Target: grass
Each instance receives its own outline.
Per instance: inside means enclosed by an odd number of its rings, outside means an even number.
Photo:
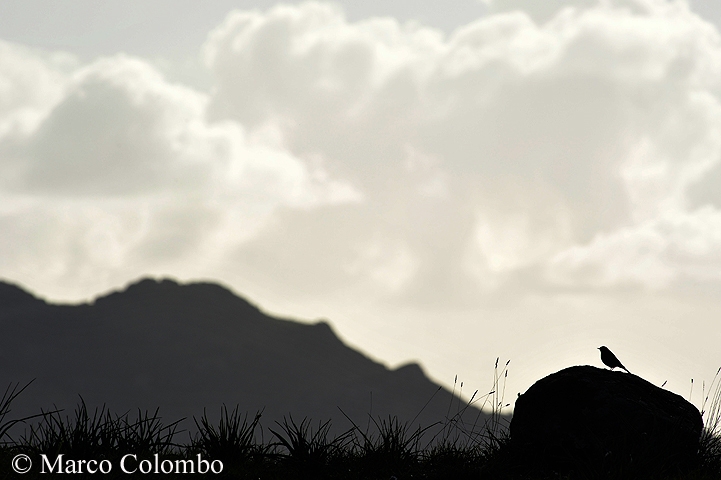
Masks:
[[[707,471],[716,473],[717,477],[721,477],[721,371],[719,367],[711,383],[707,393],[705,383],[703,386],[703,398],[701,410],[702,417],[704,418],[704,429],[701,438],[699,455],[701,464],[704,465]]]
[[[194,419],[198,432],[192,439],[187,448],[194,454],[200,453],[210,458],[217,459],[233,458],[237,462],[242,463],[249,462],[268,454],[270,450],[269,446],[256,436],[256,432],[261,430],[259,422],[263,412],[257,412],[252,420],[248,420],[248,414],[241,415],[237,406],[229,413],[225,404],[221,409],[221,416],[217,427],[209,421],[206,413],[199,419]]]
[[[565,477],[554,473],[534,471],[515,455],[508,434],[505,411],[510,405],[503,401],[509,363],[499,366],[497,361],[494,369],[493,386],[489,393],[479,396],[477,390],[468,402],[454,401],[443,420],[425,427],[415,426],[415,420],[405,423],[394,417],[370,418],[364,429],[347,417],[353,427],[338,435],[331,435],[331,421],[314,422],[306,418],[299,421],[290,416],[267,427],[263,426],[262,411],[252,415],[222,406],[218,421],[212,422],[206,413],[193,420],[198,431],[192,435],[178,430],[179,420],[165,424],[157,411],[114,414],[104,407],[90,411],[82,398],[72,415],[65,415],[57,409],[26,418],[10,420],[11,405],[28,385],[10,384],[0,400],[0,478],[13,478],[9,463],[18,454],[27,454],[37,468],[43,454],[52,459],[61,454],[67,459],[93,459],[110,461],[114,468],[102,478],[129,478],[118,467],[123,454],[137,454],[134,465],[142,460],[155,461],[169,468],[193,464],[197,469],[201,457],[209,466],[211,461],[223,461],[222,474],[205,473],[212,478],[265,479],[346,479],[350,480],[465,479],[608,478],[596,472],[588,471]],[[705,384],[702,411],[705,424],[695,470],[668,478],[681,480],[721,478],[721,368],[706,392]],[[491,414],[485,422],[480,415],[473,422],[467,422],[467,410],[472,406],[483,408]],[[10,438],[10,428],[22,423],[26,424],[25,434],[16,439]],[[145,478],[188,478],[187,474],[136,474]],[[20,478],[52,478],[59,475],[42,474],[35,468]],[[181,443],[175,440],[184,435],[188,440]],[[97,476],[86,474],[85,479]],[[613,478],[624,478],[622,473]]]
[[[32,381],[21,388],[19,383],[13,384],[9,384],[0,400],[0,445],[7,446],[10,429],[19,423],[26,421],[37,416],[26,417],[21,419],[5,420],[11,411],[10,407],[12,403],[32,382]],[[10,442],[12,445],[12,441],[10,438]]]
[[[114,416],[104,407],[95,410],[90,414],[82,397],[72,417],[63,417],[60,410],[40,413],[40,423],[30,425],[15,446],[36,454],[44,453],[49,456],[56,456],[60,454],[76,458],[113,458],[121,452],[133,452],[140,455],[155,454],[165,455],[174,451],[177,446],[173,442],[179,420],[168,425],[163,425],[157,409],[153,414],[138,411],[135,417],[131,418],[129,413]]]

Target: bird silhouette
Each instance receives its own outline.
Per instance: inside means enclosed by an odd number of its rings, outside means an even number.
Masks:
[[[601,355],[601,359],[604,364],[612,369],[618,367],[624,370],[628,373],[631,373],[623,365],[613,353],[605,346],[597,347],[600,351]]]

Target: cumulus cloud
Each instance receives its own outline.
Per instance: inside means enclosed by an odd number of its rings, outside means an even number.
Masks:
[[[9,94],[2,111],[4,128],[0,140],[3,173],[2,207],[3,239],[3,276],[33,284],[72,284],[71,288],[49,288],[63,296],[86,290],[88,285],[112,285],[149,272],[202,275],[221,260],[224,251],[255,235],[277,207],[312,208],[320,205],[359,201],[359,193],[348,183],[332,178],[318,165],[309,165],[278,145],[270,135],[249,136],[243,125],[232,121],[210,123],[205,116],[209,95],[166,82],[158,71],[145,61],[121,55],[97,60],[90,65],[59,69],[55,62],[22,48],[3,43],[3,48],[12,54],[0,83]]]
[[[683,2],[638,1],[614,2],[556,2],[534,10],[529,2],[493,1],[493,14],[460,28],[449,38],[423,26],[379,18],[350,24],[336,7],[312,3],[260,12],[235,12],[211,34],[205,48],[206,62],[217,77],[217,89],[210,102],[211,118],[237,120],[252,130],[269,123],[279,126],[287,149],[302,157],[313,157],[361,187],[367,196],[365,221],[356,233],[359,256],[349,271],[377,275],[379,258],[387,258],[387,265],[413,264],[392,289],[417,299],[486,291],[502,285],[516,272],[537,276],[535,283],[594,285],[639,284],[651,287],[667,286],[715,251],[712,232],[691,227],[697,218],[715,219],[716,205],[705,205],[705,214],[690,202],[695,184],[703,182],[719,163],[718,122],[719,35],[715,29],[693,14]],[[311,244],[303,258],[317,254]],[[690,247],[701,242],[705,249]]]
[[[382,17],[349,23],[338,6],[313,2],[261,11],[234,11],[208,37],[202,56],[216,83],[209,93],[169,83],[143,59],[117,56],[78,66],[3,43],[0,88],[9,93],[0,103],[0,145],[3,179],[2,222],[14,233],[4,239],[3,275],[32,277],[34,272],[67,279],[155,272],[216,276],[232,268],[250,282],[290,293],[369,292],[376,298],[427,305],[466,305],[502,289],[643,287],[664,289],[686,279],[715,280],[721,248],[721,197],[716,193],[721,170],[720,37],[715,28],[692,13],[685,3],[656,0],[531,2],[518,0],[489,0],[490,13],[447,35],[422,25]]]

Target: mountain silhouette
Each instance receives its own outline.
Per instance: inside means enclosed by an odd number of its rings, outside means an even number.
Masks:
[[[34,382],[12,405],[12,418],[58,407],[70,415],[81,397],[90,407],[106,405],[114,413],[158,408],[165,422],[202,415],[205,408],[211,417],[224,404],[252,414],[263,409],[262,425],[273,426],[273,422],[291,414],[296,421],[306,417],[318,422],[331,419],[336,428],[348,429],[351,425],[339,408],[359,425],[366,425],[369,413],[375,418],[392,416],[424,426],[444,419],[450,409],[452,415],[464,403],[428,379],[419,365],[413,363],[391,370],[341,342],[327,322],[305,323],[272,317],[220,285],[211,283],[180,284],[172,280],[143,279],[122,290],[100,297],[90,303],[70,305],[48,303],[14,285],[0,282],[0,381],[24,383],[35,378]],[[470,407],[463,418],[482,425],[486,417]],[[191,419],[182,426],[192,429]]]

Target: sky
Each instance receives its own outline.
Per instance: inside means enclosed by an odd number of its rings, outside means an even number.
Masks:
[[[145,0],[6,0],[0,3],[0,276],[52,301],[83,302],[145,276],[218,281],[271,313],[305,320],[328,319],[342,339],[391,367],[418,360],[431,378],[447,386],[464,381],[464,394],[490,389],[495,359],[510,360],[506,399],[510,402],[539,378],[573,364],[602,365],[596,347],[606,344],[632,372],[701,404],[703,381],[710,382],[721,362],[721,5],[713,1],[627,0],[458,0],[453,6],[434,0],[312,2]]]

